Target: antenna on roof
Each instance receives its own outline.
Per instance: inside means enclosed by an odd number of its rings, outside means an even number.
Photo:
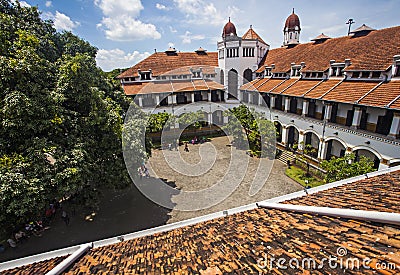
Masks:
[[[350,35],[351,25],[355,23],[355,21],[354,20],[350,18],[348,21],[348,22],[345,23],[349,25],[348,31],[348,35]]]

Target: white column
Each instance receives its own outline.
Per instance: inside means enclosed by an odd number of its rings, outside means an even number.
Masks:
[[[210,126],[212,123],[212,113],[209,113],[208,116],[208,122]]]
[[[276,108],[275,107],[275,99],[276,97],[274,95],[270,95],[270,109]]]
[[[303,99],[303,102],[302,115],[304,118],[308,113],[309,105],[309,101],[305,99]]]
[[[304,148],[305,138],[304,132],[303,131],[299,131],[298,149],[301,150],[305,149]]]
[[[362,112],[360,107],[355,107],[355,108],[352,124],[352,128],[356,128],[355,129],[359,128],[360,123],[361,119],[361,114]]]
[[[172,105],[173,101],[172,99],[172,95],[168,95],[168,105]]]
[[[326,155],[327,148],[327,144],[324,140],[324,139],[321,138],[319,144],[320,142],[318,156],[319,160],[325,159]]]
[[[400,136],[399,132],[400,128],[400,113],[395,113],[393,118],[390,130],[389,136],[394,138],[398,138]]]
[[[290,110],[290,98],[289,97],[285,97],[285,106],[284,110],[285,112],[289,112]]]
[[[174,105],[175,104],[177,103],[176,97],[177,98],[176,94],[175,93],[172,97],[172,101]]]
[[[191,94],[191,103],[194,103],[195,101],[195,96],[193,91]]]
[[[158,95],[156,95],[156,105],[159,106],[160,104],[160,96]]]
[[[238,100],[241,101],[243,100],[243,96],[242,92],[238,89],[237,93],[238,97]]]
[[[261,103],[263,103],[263,99],[261,95],[261,93],[260,95],[257,91],[258,97],[258,105],[260,106],[264,105]]]
[[[227,124],[228,122],[228,117],[227,116],[223,116],[223,124]]]
[[[228,99],[228,91],[225,91],[224,94],[224,100],[227,101]]]
[[[287,143],[287,139],[288,129],[286,127],[282,126],[282,142],[281,140],[282,144],[286,145],[285,144]]]
[[[143,100],[142,96],[139,96],[138,99],[138,103],[140,107],[143,107]]]
[[[211,102],[212,100],[211,94],[212,95],[211,91],[208,91],[208,95],[207,93],[208,97],[208,102]]]
[[[331,104],[327,104],[325,110],[324,119],[326,120],[330,120],[331,118],[332,109],[332,105]]]

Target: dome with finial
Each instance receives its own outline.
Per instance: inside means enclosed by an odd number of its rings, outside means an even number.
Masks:
[[[231,35],[237,36],[236,28],[234,24],[230,21],[230,16],[229,19],[228,24],[227,22],[223,29],[222,37],[224,38],[228,36],[233,36]]]
[[[287,31],[296,30],[296,26],[297,28],[297,30],[301,30],[300,27],[300,21],[298,15],[294,13],[294,7],[292,13],[286,20],[284,30],[289,30]]]

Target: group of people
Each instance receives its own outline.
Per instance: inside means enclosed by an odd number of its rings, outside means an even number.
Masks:
[[[54,218],[58,209],[62,210],[61,219],[66,223],[64,224],[69,225],[69,217],[66,211],[62,209],[62,208],[59,202],[54,200],[50,202],[48,208],[44,212],[42,219],[28,222],[23,226],[13,232],[10,237],[6,241],[11,248],[16,248],[19,244],[23,242],[32,236],[40,237],[42,236],[42,232],[49,228],[50,223]],[[0,246],[0,252],[5,250],[4,246]]]
[[[147,178],[151,177],[150,176],[148,169],[145,165],[146,164],[142,164],[138,169],[138,175],[141,180],[143,177]]]

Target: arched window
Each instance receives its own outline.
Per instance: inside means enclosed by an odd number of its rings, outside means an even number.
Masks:
[[[252,73],[251,69],[247,68],[249,69],[247,69],[243,72],[243,76],[244,80],[243,79],[244,84],[249,82],[252,81]]]
[[[235,69],[231,69],[228,73],[228,98],[234,99],[232,98],[237,98],[238,94],[238,75],[236,70]]]

